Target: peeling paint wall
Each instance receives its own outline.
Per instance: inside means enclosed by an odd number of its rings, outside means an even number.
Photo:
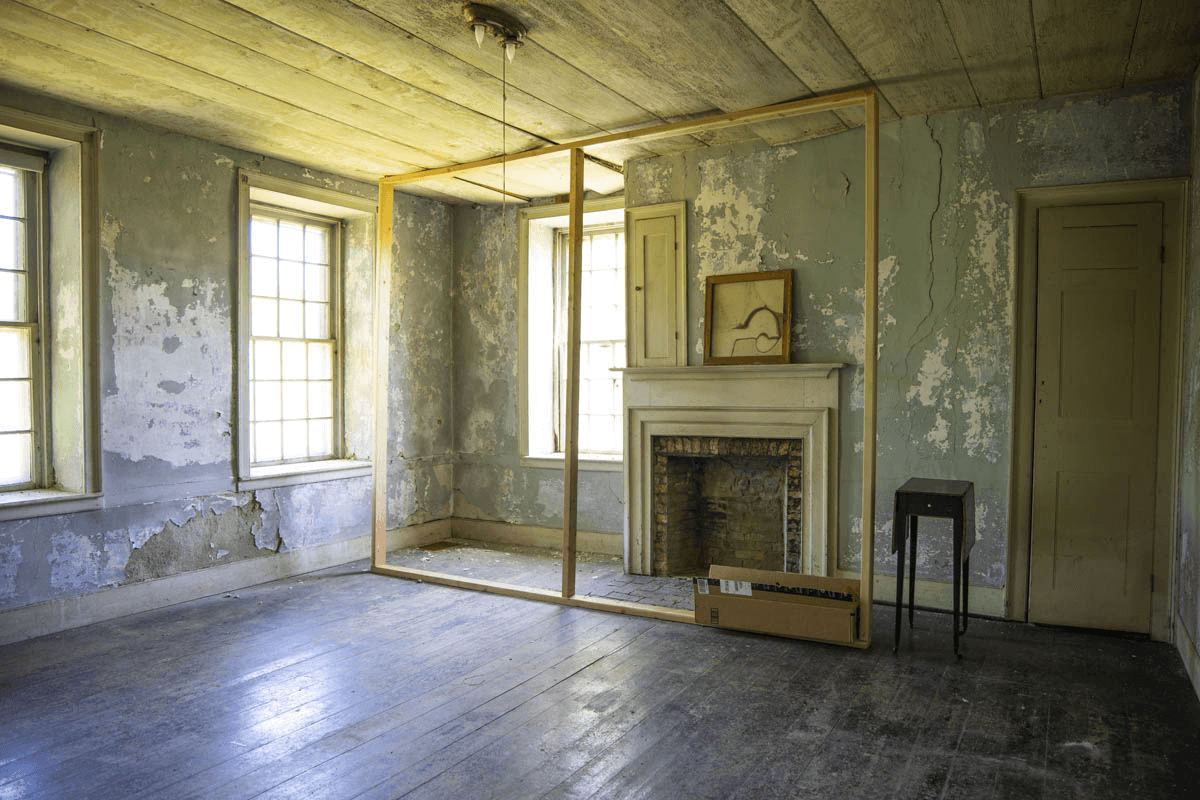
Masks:
[[[96,114],[43,97],[0,87],[0,104],[103,130],[100,164],[99,365],[100,453],[103,502],[101,510],[0,522],[0,610],[84,594],[101,589],[359,537],[369,531],[371,480],[363,477],[252,491],[235,492],[233,463],[237,244],[237,173],[241,167],[372,198],[376,188],[117,118]],[[370,307],[369,286],[347,286],[347,308]],[[370,395],[365,413],[361,402],[348,402],[349,430],[362,432],[361,418],[370,413]],[[348,342],[352,364],[369,357],[370,342]],[[368,456],[370,441],[350,441],[351,451]],[[351,226],[348,235],[362,239],[371,232]],[[63,336],[61,346],[78,348],[78,342]],[[63,370],[64,379],[77,379],[77,370]],[[434,216],[434,209],[422,209],[413,215]],[[72,320],[58,320],[69,331]]]
[[[1192,80],[1192,99],[1190,155],[1192,171],[1189,230],[1189,247],[1186,273],[1182,387],[1181,439],[1179,455],[1179,561],[1177,567],[1175,603],[1180,622],[1189,634],[1194,645],[1200,646],[1200,517],[1200,181],[1195,173],[1200,161],[1200,70]],[[1177,644],[1182,648],[1187,645],[1180,640]],[[1200,660],[1200,651],[1193,656]]]
[[[454,366],[454,430],[457,459],[454,480],[454,517],[548,527],[562,527],[564,486],[562,469],[522,466],[519,455],[518,312],[518,220],[515,206],[456,209],[454,218],[455,266]],[[578,525],[581,530],[619,534],[623,530],[624,510],[621,472],[580,471]]]
[[[454,466],[453,437],[452,246],[450,209],[444,204],[400,193],[395,194],[389,381],[388,492],[388,528],[394,528],[450,517]]]
[[[1177,176],[1188,172],[1188,87],[1179,83],[908,119],[881,125],[877,521],[876,542],[889,541],[893,490],[912,474],[975,481],[979,539],[971,560],[974,584],[1001,588],[1005,582],[1011,454],[1015,191],[1021,187]],[[863,134],[860,130],[781,148],[750,144],[693,151],[629,163],[625,196],[630,207],[676,200],[688,200],[689,362],[702,363],[703,285],[707,275],[788,268],[794,270],[793,360],[851,363],[842,375],[839,566],[857,568],[861,526],[862,336]],[[952,572],[948,522],[928,520],[918,555],[918,573],[944,581]],[[878,546],[878,570],[895,571],[890,548]]]

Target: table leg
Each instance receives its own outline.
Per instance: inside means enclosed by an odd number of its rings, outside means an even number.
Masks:
[[[910,549],[909,556],[909,607],[908,611],[910,628],[912,627],[915,604],[915,571],[917,560],[917,537],[918,515],[911,515],[908,519],[910,529],[909,534],[910,540],[909,545]]]
[[[953,535],[953,566],[952,570],[953,576],[953,642],[955,655],[961,658],[959,651],[959,637],[960,589],[962,582],[962,567],[963,529],[962,517],[961,513],[954,518]]]
[[[964,557],[962,568],[962,592],[963,616],[961,632],[965,634],[967,628],[969,617],[969,551]]]
[[[901,632],[901,624],[903,609],[903,590],[905,559],[905,544],[902,539],[897,550],[897,561],[896,584],[897,588],[896,601],[895,632],[895,637],[893,651],[894,653],[898,652]]]

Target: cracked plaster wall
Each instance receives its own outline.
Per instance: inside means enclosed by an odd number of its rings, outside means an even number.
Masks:
[[[1181,623],[1190,635],[1193,644],[1200,646],[1200,493],[1200,184],[1195,171],[1200,162],[1200,70],[1192,81],[1191,150],[1192,181],[1190,188],[1189,252],[1186,272],[1182,396],[1179,504],[1179,560],[1177,568],[1177,584],[1176,607]]]
[[[360,536],[368,532],[371,486],[369,477],[246,492],[233,491],[234,294],[236,270],[237,169],[250,168],[371,198],[375,187],[298,167],[0,86],[0,104],[101,129],[100,177],[99,352],[103,509],[0,523],[0,611],[128,583]]]
[[[455,466],[452,437],[453,405],[452,277],[453,273],[452,216],[447,205],[401,193],[395,193],[389,371],[388,502],[388,527],[393,528],[450,517]]]
[[[905,119],[880,126],[880,161],[878,441],[876,542],[886,543],[891,530],[892,491],[911,475],[973,480],[976,489],[978,540],[971,561],[973,583],[1000,588],[1005,582],[1010,458],[1013,326],[1015,190],[1024,187],[1180,176],[1188,173],[1189,86],[1179,83]],[[689,363],[701,364],[703,291],[707,275],[788,268],[794,270],[792,360],[851,363],[842,373],[839,566],[856,568],[861,534],[862,329],[863,133],[859,130],[781,148],[748,144],[657,157],[628,164],[626,194],[629,207],[679,200],[688,200]],[[917,570],[926,577],[945,581],[950,574],[950,536],[931,530],[942,521],[928,520],[931,535],[921,536]],[[890,547],[877,545],[877,570],[894,572]]]
[[[454,366],[454,441],[458,459],[454,478],[454,517],[549,527],[562,527],[564,486],[562,468],[525,467],[520,464],[518,436],[518,223],[516,206],[456,209],[454,219],[455,267]],[[578,529],[618,535],[623,531],[624,510],[621,472],[579,471]]]

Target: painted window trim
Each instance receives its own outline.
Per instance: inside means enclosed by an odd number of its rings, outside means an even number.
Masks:
[[[235,485],[237,491],[272,488],[371,475],[371,462],[348,454],[342,458],[259,466],[251,466],[247,444],[249,412],[248,392],[249,310],[249,225],[253,205],[262,204],[343,220],[370,219],[374,228],[377,207],[374,201],[353,195],[300,182],[243,169],[239,171],[238,192],[237,371],[237,403]],[[340,372],[337,427],[338,452],[346,454],[345,394],[346,390],[345,323],[345,305],[341,301],[335,311],[338,348],[338,359],[335,368]],[[346,277],[346,249],[340,245],[337,260],[339,296]],[[373,232],[366,240],[374,244]]]
[[[519,211],[518,239],[519,269],[518,298],[518,371],[519,405],[518,421],[519,463],[525,467],[562,469],[565,458],[563,454],[531,447],[531,432],[529,420],[529,400],[530,368],[528,356],[529,350],[529,307],[528,286],[530,239],[530,223],[539,220],[567,216],[570,204],[559,203],[550,205],[526,207]],[[623,462],[623,456],[602,456],[580,453],[578,461],[579,470],[601,472],[619,471]],[[585,201],[584,214],[607,211],[617,211],[625,208],[624,196]]]
[[[99,460],[99,420],[97,307],[99,250],[99,130],[5,106],[0,106],[0,139],[47,153],[45,208],[51,235],[45,241],[47,261],[44,336],[53,339],[74,336],[80,357],[72,363],[53,359],[52,347],[43,346],[44,406],[51,421],[43,427],[45,471],[40,480],[51,485],[0,493],[0,522],[93,510],[103,507]],[[54,306],[55,285],[66,283],[79,296],[77,331],[65,331],[49,312]],[[60,226],[63,219],[72,221],[64,228]]]
[[[49,335],[47,294],[50,283],[48,249],[48,225],[49,203],[46,176],[49,164],[49,154],[0,141],[0,165],[17,170],[24,198],[24,239],[26,244],[23,270],[25,278],[25,319],[0,322],[0,328],[15,330],[26,329],[29,333],[30,432],[31,446],[30,480],[18,485],[10,484],[0,490],[4,494],[44,489],[53,473],[47,425],[50,418],[48,410],[50,397],[48,352]]]

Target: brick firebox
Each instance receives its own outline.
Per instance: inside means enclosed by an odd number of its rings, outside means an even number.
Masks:
[[[706,574],[711,564],[800,572],[803,552],[803,440],[795,439],[743,438],[671,435],[652,437],[653,535],[652,575]]]

